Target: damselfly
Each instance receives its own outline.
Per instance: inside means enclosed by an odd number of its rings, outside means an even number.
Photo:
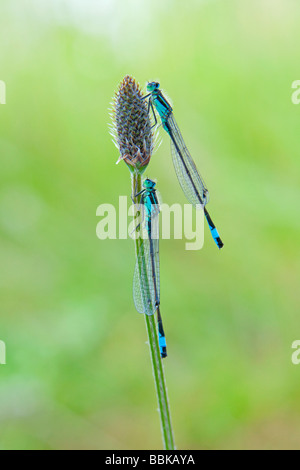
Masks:
[[[141,196],[140,207],[143,211],[143,219],[142,227],[146,232],[146,236],[142,238],[139,247],[134,275],[133,290],[134,301],[137,311],[149,315],[153,315],[157,311],[158,332],[161,357],[163,358],[167,356],[166,342],[160,310],[160,275],[159,252],[159,214],[160,210],[155,188],[156,183],[150,179],[146,179],[143,184],[143,189],[135,197]]]
[[[199,205],[202,207],[213,238],[219,249],[223,248],[223,243],[215,226],[206,208],[209,198],[208,190],[202,178],[199,173],[193,160],[186,146],[180,131],[173,115],[173,109],[162,93],[159,89],[160,85],[158,82],[150,82],[147,86],[148,95],[143,98],[149,98],[149,110],[151,106],[155,121],[156,126],[157,120],[154,108],[156,109],[161,119],[162,125],[171,138],[171,146],[173,162],[177,176],[182,189],[186,197],[194,206]]]

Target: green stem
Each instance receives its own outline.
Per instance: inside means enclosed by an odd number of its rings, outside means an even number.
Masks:
[[[174,450],[175,446],[170,413],[166,384],[164,374],[164,370],[161,358],[156,323],[155,315],[150,315],[152,316],[145,315],[145,320],[149,343],[151,360],[152,362],[153,374],[159,409],[163,442],[165,450]],[[132,174],[132,193],[133,195],[141,191],[141,175],[138,171]],[[136,257],[140,251],[144,249],[142,237],[136,237],[135,241]]]

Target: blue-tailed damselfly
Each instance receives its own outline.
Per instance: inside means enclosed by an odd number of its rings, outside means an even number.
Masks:
[[[163,95],[159,89],[160,85],[158,82],[151,82],[147,84],[148,95],[143,98],[149,98],[149,109],[151,107],[155,120],[155,126],[157,123],[154,107],[156,109],[161,119],[162,125],[171,138],[171,146],[173,162],[178,179],[184,193],[187,198],[194,206],[199,205],[202,207],[213,238],[219,249],[223,248],[223,243],[215,226],[206,208],[209,198],[208,190],[203,179],[200,175],[192,158],[186,146],[180,131],[173,115],[173,108]]]
[[[150,315],[157,314],[159,345],[162,359],[167,356],[166,342],[161,315],[160,310],[160,274],[159,251],[159,214],[160,210],[155,188],[156,183],[150,179],[146,179],[143,183],[143,189],[135,197],[141,196],[140,207],[143,211],[143,221],[141,229],[145,228],[146,232],[146,237],[142,239],[137,256],[134,276],[133,289],[134,302],[138,312]]]

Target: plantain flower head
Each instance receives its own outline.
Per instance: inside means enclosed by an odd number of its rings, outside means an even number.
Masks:
[[[115,94],[112,105],[113,107],[111,115],[113,122],[111,129],[111,135],[113,136],[114,142],[120,153],[118,164],[121,160],[125,161],[131,171],[137,170],[143,172],[150,160],[153,151],[154,143],[154,135],[151,128],[151,122],[149,117],[147,101],[143,99],[143,95],[139,85],[131,76],[127,75],[121,83],[118,90]]]

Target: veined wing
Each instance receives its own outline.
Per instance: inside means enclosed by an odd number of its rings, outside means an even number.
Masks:
[[[200,175],[192,158],[187,148],[177,124],[172,114],[168,119],[164,126],[171,138],[171,147],[173,163],[174,165],[178,180],[186,197],[192,205],[200,204],[205,207],[209,200],[209,193],[204,181]]]
[[[159,244],[158,233],[154,227],[154,226],[158,225],[158,216],[151,219],[154,232],[151,239],[147,237],[142,241],[137,258],[134,275],[133,284],[133,294],[135,306],[139,313],[144,313],[148,315],[152,315],[155,313],[160,300],[160,278],[159,255]],[[153,224],[154,219],[156,223]]]

